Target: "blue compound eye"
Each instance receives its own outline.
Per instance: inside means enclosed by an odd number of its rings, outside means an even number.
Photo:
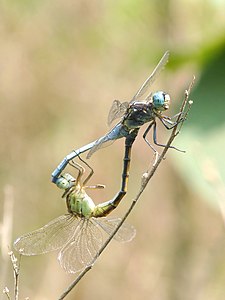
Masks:
[[[154,107],[156,108],[160,108],[163,107],[163,106],[165,102],[165,93],[161,91],[154,93],[152,98]]]
[[[159,92],[154,93],[152,97],[152,101],[153,105],[154,108],[160,111],[163,111],[168,109],[170,104],[170,96],[167,94],[161,91],[157,91]]]

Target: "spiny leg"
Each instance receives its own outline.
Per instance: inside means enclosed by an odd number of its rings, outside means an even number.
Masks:
[[[85,186],[85,185],[90,179],[93,176],[94,172],[93,168],[84,160],[79,156],[81,155],[78,155],[78,158],[90,169],[90,173],[89,174],[83,182],[83,187],[84,185],[86,190],[87,189],[100,189],[105,188],[105,185],[101,184],[98,184],[89,186]]]
[[[148,146],[156,153],[157,153],[156,149],[152,146],[150,142],[148,141],[147,136],[148,133],[152,127],[156,122],[154,121],[152,121],[149,125],[145,131],[143,135],[143,137]]]
[[[59,184],[60,183],[61,185],[63,184],[58,181],[59,183],[56,185],[59,187],[63,189],[65,189],[65,191],[62,196],[63,199],[67,194],[67,196],[72,192],[73,188],[79,186],[79,185],[82,186],[82,184],[81,179],[85,171],[85,169],[80,165],[72,160],[69,163],[67,163],[78,171],[78,174],[76,179],[71,175],[67,173],[59,177],[58,180],[60,179],[65,180],[65,181],[68,186],[68,188],[60,187]]]
[[[162,147],[166,147],[166,145],[164,144],[158,143],[157,138],[157,129],[156,122],[154,119],[149,125],[145,132],[144,131],[143,137],[145,141],[150,147],[154,152],[156,158],[154,163],[154,165],[157,160],[158,156],[158,152],[151,144],[148,140],[147,137],[148,132],[149,132],[153,125],[153,140],[155,145]],[[163,123],[163,119],[159,118],[167,129],[171,129],[175,126],[178,124],[173,122],[172,127],[167,127],[168,125]],[[184,151],[179,149],[174,146],[169,146],[169,148],[174,149],[181,152],[186,152]]]
[[[79,154],[78,153],[78,158],[90,169],[90,173],[89,174],[83,182],[83,186],[84,185],[89,181],[92,176],[93,176],[94,172],[93,168],[84,160],[81,158]]]
[[[158,116],[158,117],[162,123],[166,128],[166,129],[170,130],[174,128],[176,125],[177,127],[177,124],[181,123],[186,119],[181,117],[178,122],[176,121],[172,121],[173,118],[177,117],[183,113],[179,113],[177,114],[170,118],[171,117],[163,116]]]
[[[83,159],[81,157],[78,153],[77,155],[80,160],[81,161],[90,169],[90,173],[89,174],[83,182],[82,185],[83,187],[84,185],[85,189],[100,189],[105,188],[105,185],[101,184],[98,184],[89,186],[85,186],[85,185],[90,179],[94,173],[94,171],[92,167]],[[82,166],[78,164],[73,161],[73,163],[78,165],[83,168],[84,172],[85,170]]]
[[[174,115],[171,117],[163,115],[162,116],[161,114],[162,118],[171,120],[177,118],[179,116],[184,116],[184,112],[178,112],[178,113]]]
[[[168,145],[158,143],[157,140],[156,125],[156,121],[153,126],[153,139],[154,143],[158,146],[166,148],[165,147]],[[183,150],[181,150],[174,146],[170,146],[167,148],[178,150],[176,151],[182,152],[186,152]]]
[[[73,161],[69,162],[69,166],[70,165],[76,169],[77,171],[78,169],[78,175],[76,181],[77,184],[81,184],[81,179],[85,171],[84,167],[83,167],[79,164],[75,162],[72,160]]]
[[[102,217],[107,215],[118,206],[118,205],[127,192],[128,181],[129,177],[129,173],[131,157],[131,151],[133,143],[134,142],[136,137],[139,130],[140,129],[134,129],[129,136],[126,137],[125,144],[125,152],[123,162],[122,182],[120,191],[119,191],[113,199],[106,202],[100,204],[96,206],[93,216],[94,217]]]
[[[152,127],[153,125],[154,127],[156,123],[154,119],[149,125],[143,135],[143,137],[148,146],[153,150],[155,158],[154,161],[153,165],[155,165],[156,161],[157,162],[159,154],[157,150],[153,147],[149,141],[148,142],[147,135],[148,133]]]

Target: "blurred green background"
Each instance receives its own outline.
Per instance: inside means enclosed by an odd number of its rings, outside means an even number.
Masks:
[[[66,211],[65,204],[60,191],[51,183],[50,174],[66,154],[94,140],[107,132],[107,114],[114,99],[129,100],[152,70],[165,51],[170,50],[171,55],[169,63],[154,86],[154,90],[165,90],[171,95],[172,103],[168,116],[176,113],[185,90],[195,73],[197,79],[191,98],[194,102],[189,118],[175,142],[176,146],[187,150],[186,154],[171,150],[148,186],[129,220],[137,229],[137,236],[131,243],[122,245],[113,241],[91,271],[66,299],[114,299],[195,300],[224,299],[225,287],[225,236],[224,232],[225,170],[224,154],[225,136],[225,5],[223,0],[193,1],[146,1],[111,1],[69,1],[12,0],[0,2],[0,99],[1,167],[0,171],[1,213],[0,289],[7,285],[12,293],[13,287],[12,270],[7,252],[14,239],[20,235],[40,227]],[[60,267],[54,253],[36,257],[23,257],[20,284],[21,300],[28,296],[34,300],[56,299],[75,277],[64,273]],[[113,197],[120,186],[124,140],[120,140],[95,154],[89,161],[96,171],[91,183],[104,183],[108,188],[103,191],[94,191],[89,193],[97,204]],[[140,134],[133,148],[131,171],[128,195],[113,215],[122,216],[139,188],[141,175],[153,161],[152,153]],[[159,140],[164,142],[169,134],[160,126]]]

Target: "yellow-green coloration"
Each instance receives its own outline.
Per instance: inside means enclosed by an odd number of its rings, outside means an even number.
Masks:
[[[58,259],[62,268],[69,273],[74,273],[83,270],[86,266],[91,265],[98,255],[99,251],[103,245],[107,235],[112,235],[122,219],[116,218],[108,218],[104,217],[117,207],[117,206],[126,193],[127,187],[131,148],[137,132],[134,132],[134,134],[127,138],[126,142],[122,180],[122,185],[121,189],[112,200],[100,204],[96,206],[92,200],[87,194],[85,189],[90,189],[103,188],[103,185],[89,186],[85,185],[93,174],[93,171],[88,164],[82,161],[92,170],[85,180],[81,180],[85,170],[81,165],[73,162],[73,166],[78,170],[78,175],[76,179],[68,173],[61,176],[58,182],[58,187],[65,190],[63,196],[66,196],[66,200],[68,213],[53,220],[41,228],[17,238],[14,244],[15,249],[23,255],[37,255],[46,253],[55,250],[59,250]],[[125,242],[131,241],[137,232],[134,227],[124,223],[113,237],[116,241]]]
[[[85,190],[85,187],[80,187],[80,185],[76,185],[76,186],[67,196],[67,202],[68,212],[69,212],[77,216],[87,218],[96,217],[94,218],[102,217],[108,215],[111,211],[115,209],[122,198],[122,196],[121,196],[117,199],[120,201],[115,202],[115,200],[111,200],[95,205],[93,201],[87,194]]]
[[[79,184],[78,186],[74,187],[76,188],[67,196],[67,201],[68,211],[80,217],[90,218],[93,214],[95,207],[95,205],[93,201],[87,194],[85,191],[85,188],[81,188]]]

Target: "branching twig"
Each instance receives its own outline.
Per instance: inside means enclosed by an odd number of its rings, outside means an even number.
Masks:
[[[20,268],[21,254],[19,255],[19,259],[17,259],[12,251],[9,254],[10,256],[13,268],[14,278],[14,290],[15,300],[18,300],[19,298],[19,274]]]
[[[14,255],[13,251],[10,251],[9,254],[11,261],[13,269],[14,279],[14,299],[17,300],[19,299],[19,278],[20,266],[21,258],[21,254],[20,252],[19,259]]]
[[[11,263],[13,268],[14,282],[14,300],[19,300],[19,273],[20,269],[21,253],[18,260],[12,251],[9,251],[8,255],[10,256]],[[6,295],[7,299],[11,300],[9,289],[6,286],[3,290],[3,293]]]
[[[97,259],[105,249],[110,242],[114,237],[131,212],[145,189],[149,181],[152,177],[157,169],[159,165],[164,158],[170,146],[175,138],[179,133],[183,124],[185,119],[186,119],[191,107],[192,101],[189,101],[189,96],[194,83],[195,78],[194,76],[189,88],[185,92],[184,99],[181,106],[180,111],[176,120],[177,124],[172,130],[171,134],[166,145],[164,149],[153,166],[143,174],[140,188],[137,194],[133,200],[130,206],[117,227],[112,234],[111,234],[102,247],[93,259],[90,265],[87,266],[70,285],[57,300],[61,300],[65,298],[78,283],[84,276],[94,265]],[[185,110],[187,106],[187,110]]]

